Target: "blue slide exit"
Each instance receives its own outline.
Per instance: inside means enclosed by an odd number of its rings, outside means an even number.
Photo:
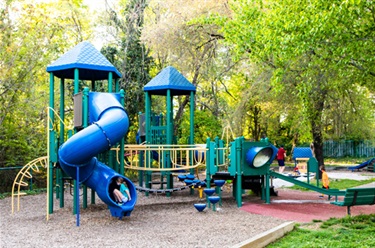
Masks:
[[[112,216],[119,217],[120,219],[124,216],[129,216],[135,205],[137,198],[137,193],[134,184],[127,178],[119,174],[109,167],[97,160],[96,155],[109,149],[123,138],[129,129],[129,119],[124,109],[120,103],[118,94],[90,92],[89,96],[90,114],[90,121],[91,125],[75,134],[62,145],[59,149],[59,159],[61,168],[70,176],[77,180],[77,167],[79,167],[79,182],[84,184],[96,191],[99,197],[104,203],[108,205]],[[131,196],[131,200],[120,207],[114,200],[113,195],[109,190],[111,183],[115,183],[116,177],[122,177],[127,182]]]
[[[364,168],[364,167],[369,166],[373,163],[375,163],[375,158],[373,158],[369,159],[369,160],[362,163],[356,166],[353,166],[347,168],[352,171]]]

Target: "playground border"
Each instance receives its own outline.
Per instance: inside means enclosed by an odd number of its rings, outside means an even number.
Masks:
[[[234,248],[262,248],[282,237],[286,234],[293,230],[295,225],[295,222],[291,221],[293,222],[287,222],[280,225],[265,232],[255,236],[240,243],[233,246],[231,247]]]

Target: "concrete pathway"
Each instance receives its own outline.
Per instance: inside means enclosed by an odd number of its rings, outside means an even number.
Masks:
[[[327,171],[328,175],[330,179],[331,180],[338,179],[342,179],[363,180],[367,180],[373,178],[375,178],[375,173],[369,172],[365,172],[335,171]],[[290,187],[291,187],[295,184],[281,180],[283,179],[274,178],[273,181],[273,185],[275,188]],[[375,187],[375,182],[369,184],[360,186],[361,187]],[[305,182],[307,181],[307,177],[297,177],[296,180],[304,181]],[[310,177],[310,180],[314,179],[314,177]],[[284,174],[288,174],[288,171],[287,173]]]

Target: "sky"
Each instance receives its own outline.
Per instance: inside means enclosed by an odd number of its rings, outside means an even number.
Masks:
[[[93,10],[96,11],[101,11],[105,10],[106,6],[106,1],[110,6],[114,4],[119,0],[83,0],[83,3]],[[96,27],[96,31],[98,35],[90,42],[94,45],[96,49],[100,50],[102,47],[104,42],[106,42],[110,40],[110,37],[102,37],[105,36],[105,28],[103,27]]]
[[[83,3],[91,8],[95,10],[105,9],[105,4],[106,0],[87,0],[83,0]],[[114,1],[112,0],[107,0],[107,1],[111,3],[112,2]]]

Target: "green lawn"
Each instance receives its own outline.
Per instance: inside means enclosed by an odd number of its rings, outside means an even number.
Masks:
[[[338,179],[330,180],[330,187],[331,189],[335,189],[344,190],[344,189],[356,187],[362,185],[368,184],[374,182],[375,182],[375,178],[371,178],[373,179],[362,180],[342,179]],[[288,188],[292,189],[304,191],[309,191],[309,189],[295,185],[293,186]],[[316,185],[316,180],[314,179],[309,181],[311,185]]]
[[[369,215],[362,215],[351,217],[348,216],[343,218],[332,218],[324,222],[317,222],[306,225],[297,225],[293,231],[277,241],[267,246],[267,248],[271,248],[275,247],[280,248],[291,248],[295,247],[298,248],[333,247],[346,248],[359,247],[357,248],[375,247],[375,214]]]
[[[324,162],[326,167],[329,166],[353,166],[358,165],[374,157],[369,157],[367,158],[324,158]],[[285,165],[290,167],[294,167],[294,161],[288,160],[286,162],[285,160]],[[276,160],[271,164],[271,167],[278,167],[278,164]]]
[[[375,214],[363,215],[351,217],[349,216],[342,218],[332,218],[324,222],[314,221],[316,222],[305,224],[298,224],[293,231],[266,248],[278,247],[277,248],[284,247],[291,248],[296,247],[300,248],[331,247],[346,248],[359,247],[357,248],[375,247]],[[341,190],[375,182],[375,178],[366,180],[336,179],[330,181],[330,188],[340,189]],[[289,188],[304,191],[308,191],[308,189],[295,185]],[[316,180],[311,180],[310,183],[316,186]]]

